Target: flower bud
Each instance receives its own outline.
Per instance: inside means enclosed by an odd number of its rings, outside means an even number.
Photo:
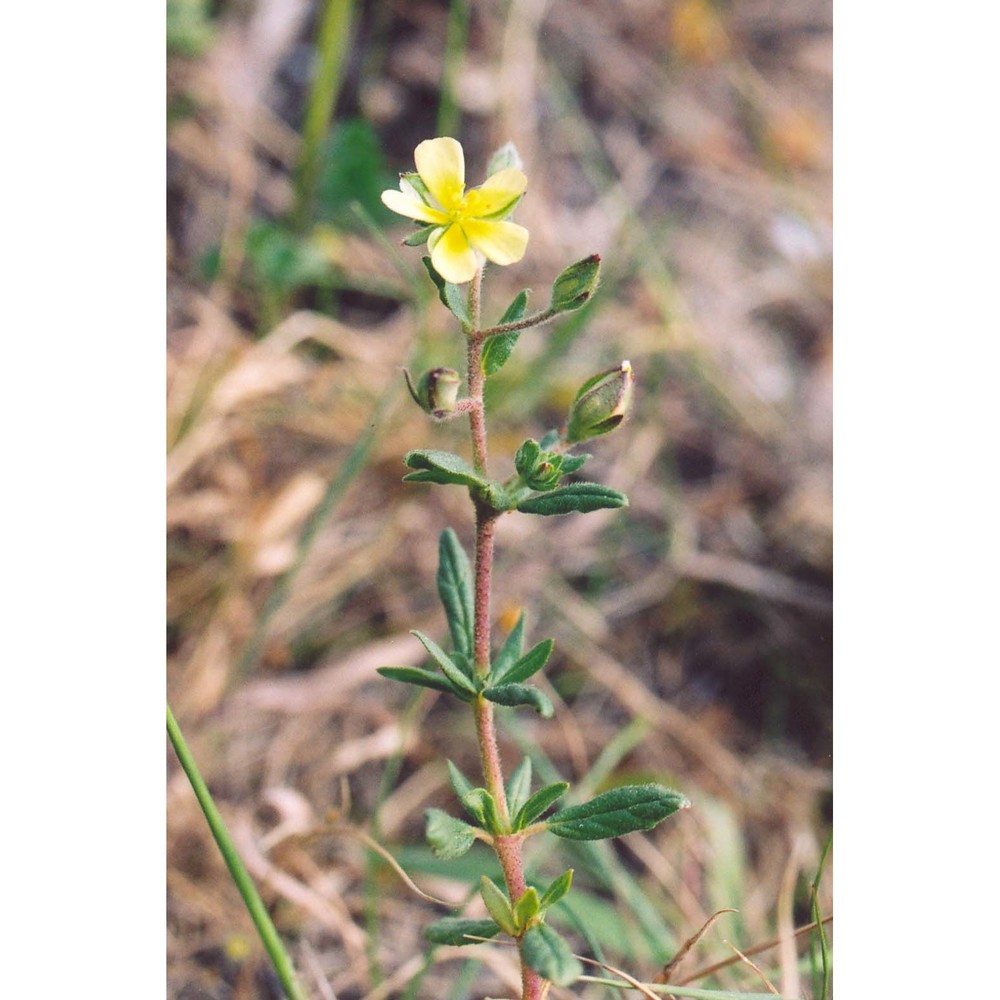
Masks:
[[[454,369],[439,367],[427,371],[419,377],[415,387],[408,371],[404,368],[404,374],[411,395],[420,407],[428,413],[435,416],[444,416],[455,411],[460,383],[459,375]]]
[[[621,365],[595,375],[580,388],[570,408],[564,440],[572,444],[607,433],[615,428],[624,419],[630,404],[633,386],[633,373],[629,360],[624,360]]]
[[[600,257],[597,253],[571,265],[560,273],[553,284],[550,308],[556,312],[576,310],[586,303],[596,289],[599,281]]]

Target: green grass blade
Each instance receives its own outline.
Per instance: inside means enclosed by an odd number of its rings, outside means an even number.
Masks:
[[[457,136],[460,124],[460,116],[455,97],[457,78],[467,41],[470,17],[470,0],[451,0],[442,68],[442,74],[436,135],[441,136]]]
[[[828,945],[820,911],[818,895],[820,883],[830,849],[832,845],[832,832],[827,839],[821,856],[816,875],[811,887],[811,905],[812,917],[817,926],[817,934],[819,942],[822,972],[821,989],[819,1000],[828,1000],[831,974],[831,966]]]
[[[229,871],[242,897],[285,993],[289,1000],[307,1000],[307,996],[296,979],[292,962],[273,924],[262,900],[232,841],[229,833],[188,747],[178,724],[168,704],[167,709],[167,729],[173,747],[190,783]]]
[[[321,17],[317,47],[318,62],[310,91],[303,130],[302,151],[296,174],[295,225],[301,231],[306,228],[311,218],[320,167],[322,143],[327,133],[342,79],[348,48],[354,0],[326,0]]]

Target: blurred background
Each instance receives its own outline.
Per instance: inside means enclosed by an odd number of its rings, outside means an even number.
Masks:
[[[460,906],[490,863],[488,851],[443,864],[423,845],[423,809],[457,810],[443,758],[476,773],[475,741],[466,710],[379,677],[375,667],[422,662],[412,627],[440,638],[446,629],[434,587],[439,532],[451,525],[469,549],[472,515],[464,490],[401,484],[403,453],[418,446],[469,453],[463,422],[434,425],[408,399],[400,368],[461,367],[463,343],[413,250],[399,245],[410,228],[379,203],[422,139],[451,134],[464,144],[469,184],[482,182],[490,152],[510,139],[519,147],[530,185],[516,217],[532,234],[523,262],[487,271],[484,317],[495,322],[519,289],[531,286],[538,307],[561,268],[595,251],[604,259],[602,288],[587,308],[523,335],[513,358],[489,386],[492,470],[503,477],[520,442],[560,424],[576,387],[594,371],[630,358],[638,381],[633,416],[619,431],[593,442],[587,476],[628,493],[631,508],[558,518],[505,517],[499,527],[494,611],[498,641],[525,609],[529,642],[557,640],[547,673],[555,720],[503,712],[503,754],[508,769],[529,752],[537,774],[597,792],[626,781],[656,780],[686,792],[693,807],[646,835],[530,856],[538,883],[573,865],[577,873],[569,908],[552,916],[580,950],[650,980],[716,910],[727,908],[671,979],[722,988],[818,997],[816,933],[804,932],[831,819],[831,10],[826,0],[524,0],[359,2],[298,0],[169,0],[168,27],[168,697],[311,995],[320,999],[514,996],[517,961],[503,947],[439,948],[425,961],[421,928],[447,911],[412,892],[364,838],[383,844],[421,888]],[[168,995],[179,1000],[281,996],[182,772],[168,759]],[[829,863],[815,890],[823,915],[831,913]],[[747,964],[733,953],[776,941]],[[597,986],[551,996],[615,996]]]

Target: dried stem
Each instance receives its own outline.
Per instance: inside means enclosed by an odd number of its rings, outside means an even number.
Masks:
[[[490,600],[495,527],[498,514],[484,504],[476,502],[475,580],[474,589],[474,650],[475,670],[485,676],[490,668],[491,632]],[[470,404],[468,410],[475,468],[483,477],[488,473],[487,438],[483,395],[482,346],[485,338],[480,330],[482,269],[479,268],[470,286],[469,303],[472,327],[468,335],[468,355],[467,385]],[[500,822],[509,829],[510,818],[496,733],[493,704],[480,695],[474,705],[477,735],[485,785],[495,801]],[[526,890],[521,837],[497,835],[493,845],[502,868],[509,898],[515,904]],[[521,957],[522,1000],[542,1000],[545,981]]]

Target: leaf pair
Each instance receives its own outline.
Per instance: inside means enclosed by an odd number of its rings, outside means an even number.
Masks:
[[[479,684],[472,671],[468,658],[458,652],[455,659],[446,653],[430,638],[417,630],[412,630],[412,634],[416,636],[440,668],[442,675],[422,668],[406,667],[377,667],[377,672],[388,678],[449,693],[467,702],[473,701],[479,693]]]
[[[415,667],[380,667],[377,672],[388,678],[452,694],[469,702],[479,693],[471,665],[473,652],[474,618],[474,602],[471,565],[454,531],[447,529],[440,535],[437,588],[446,616],[455,653],[450,657],[427,637],[418,632],[414,633],[441,668],[442,674]]]
[[[416,449],[404,455],[404,464],[414,470],[403,477],[403,481],[465,486],[473,490],[476,496],[496,511],[508,511],[515,505],[502,486],[483,477],[458,455],[440,450]],[[552,515],[594,511],[600,509],[614,509],[628,506],[628,498],[621,492],[600,483],[574,483],[523,499],[516,503],[516,509],[522,513]],[[578,468],[584,456],[573,456],[570,469]],[[566,459],[562,459],[562,469],[566,469]]]

